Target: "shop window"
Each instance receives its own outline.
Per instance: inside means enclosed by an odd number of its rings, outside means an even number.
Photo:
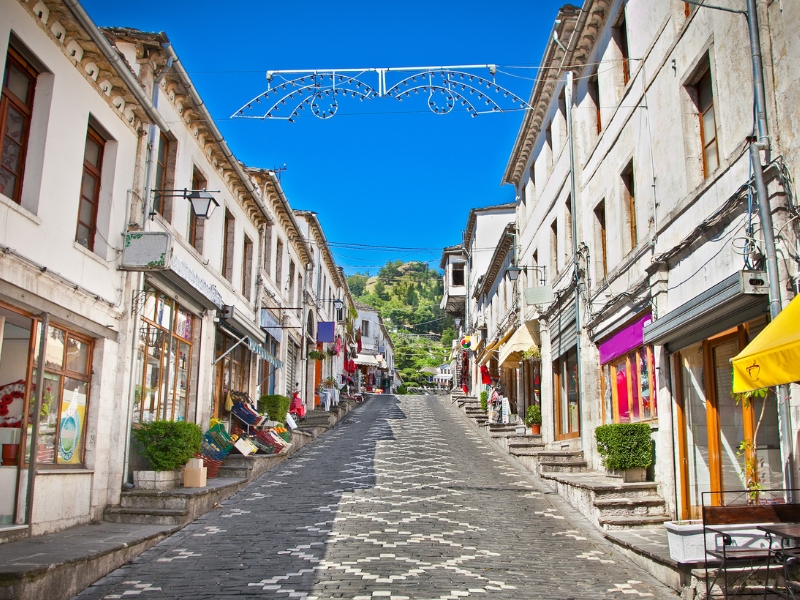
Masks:
[[[9,47],[6,62],[0,99],[0,143],[2,143],[0,166],[0,192],[15,202],[20,203],[33,105],[34,93],[38,73],[19,53]]]
[[[580,401],[578,383],[577,349],[573,348],[553,362],[553,373],[554,393],[556,412],[556,430],[558,439],[568,439],[580,437]]]
[[[253,256],[253,243],[245,234],[244,239],[242,265],[242,295],[249,300],[251,299]]]
[[[229,282],[233,282],[234,249],[235,233],[235,220],[231,213],[226,208],[224,221],[223,246],[222,274]]]
[[[657,405],[653,351],[651,346],[645,346],[615,359],[610,365],[610,380],[612,388],[612,402],[614,419],[614,423],[624,423],[655,420],[657,416]]]
[[[193,206],[189,203],[190,207],[188,239],[189,243],[194,247],[196,251],[202,255],[204,238],[205,219],[199,219],[195,213]],[[193,168],[192,179],[192,190],[198,190],[207,189],[207,182],[195,167]]]
[[[39,417],[38,444],[35,454],[37,464],[82,465],[86,434],[86,419],[90,389],[93,341],[58,325],[49,325],[47,335],[44,371],[44,387]],[[41,322],[37,325],[36,342],[31,380],[37,382]],[[27,439],[30,443],[33,415],[29,414]],[[33,405],[34,382],[31,387],[32,391],[29,407],[29,412]]]
[[[102,163],[105,141],[92,127],[88,128],[85,147],[78,220],[76,238],[77,242],[90,250],[94,251],[95,238],[97,231],[97,219],[101,181]]]
[[[191,314],[172,299],[152,288],[147,288],[145,295],[138,344],[134,397],[134,423],[144,423],[159,419],[175,421],[186,420],[189,408],[190,381],[194,318]]]

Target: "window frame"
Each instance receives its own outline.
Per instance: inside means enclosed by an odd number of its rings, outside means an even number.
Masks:
[[[655,384],[655,358],[652,345],[642,345],[608,362],[609,368],[612,400],[613,423],[658,423],[658,399]],[[642,394],[642,384],[637,385],[634,391],[633,378],[631,376],[633,367],[640,368],[637,358],[644,349],[648,363],[648,388],[651,394],[650,407],[650,413],[648,418],[643,418],[645,403]],[[624,360],[626,365],[625,373],[629,406],[627,420],[621,420],[619,409],[619,397],[618,388],[616,384],[619,371],[616,367]],[[638,410],[638,417],[633,418],[634,413],[633,408],[634,402]],[[637,370],[636,382],[641,375],[641,370]]]
[[[222,276],[231,284],[233,280],[234,246],[235,242],[235,219],[229,210],[226,208],[224,216],[223,245],[222,268]]]
[[[607,242],[606,211],[606,206],[605,199],[602,199],[594,208],[595,221],[598,228],[598,238],[600,243],[601,273],[603,279],[608,273]]]
[[[242,275],[242,284],[241,288],[242,294],[247,300],[251,300],[252,275],[253,252],[254,248],[253,241],[245,234],[243,238]]]
[[[50,322],[48,328],[60,330],[64,335],[64,345],[61,368],[49,367],[45,359],[44,373],[49,373],[59,378],[59,388],[52,399],[48,401],[48,407],[53,402],[57,402],[56,422],[56,430],[53,440],[53,462],[40,462],[37,455],[36,465],[48,468],[83,468],[85,461],[86,442],[88,437],[86,424],[88,420],[92,385],[92,371],[94,347],[95,340],[89,337],[58,323]],[[83,419],[80,428],[80,459],[73,463],[60,462],[58,453],[61,435],[61,427],[65,382],[67,378],[86,383],[86,392]],[[34,318],[32,325],[34,336],[32,343],[33,350],[28,380],[32,381],[23,414],[26,418],[25,427],[27,443],[30,443],[33,423],[30,414],[34,402],[35,382],[40,366],[37,364],[42,322],[41,318]],[[67,355],[70,338],[87,345],[86,372],[82,373],[67,368]],[[25,452],[24,467],[29,468],[29,452]],[[39,439],[41,445],[41,429]],[[44,408],[44,393],[42,403]],[[42,424],[39,420],[40,429]]]
[[[19,162],[15,176],[15,186],[12,194],[2,193],[17,204],[21,204],[22,188],[26,163],[36,85],[40,74],[25,58],[10,45],[7,50],[5,67],[3,73],[3,79],[0,83],[0,152],[2,152],[6,135],[6,130],[8,118],[8,109],[10,105],[23,116],[23,131],[20,146]],[[28,89],[28,102],[22,102],[6,85],[6,80],[10,64],[15,66],[30,77]],[[0,164],[0,169],[10,171]]]
[[[199,219],[194,210],[193,204],[189,201],[189,223],[187,240],[197,252],[202,255],[203,251],[203,245],[205,229],[205,219]],[[207,181],[197,169],[196,167],[193,167],[192,176],[192,189],[196,190],[207,189]]]
[[[696,97],[696,103],[698,114],[703,170],[703,175],[704,179],[708,178],[714,170],[719,167],[720,163],[716,113],[715,96],[712,75],[710,65],[707,58],[707,67],[699,77],[694,86]],[[713,143],[717,166],[713,169],[710,169],[707,159],[706,150]],[[710,111],[713,121],[713,137],[709,142],[705,124],[705,117]],[[710,98],[709,106],[703,107],[703,96],[702,85],[707,81]]]
[[[95,245],[95,239],[97,235],[97,218],[99,207],[100,191],[102,183],[102,172],[106,141],[91,125],[87,129],[86,142],[92,141],[99,146],[98,166],[93,165],[86,160],[84,152],[78,209],[78,219],[76,227],[75,241],[89,250],[93,252]],[[91,224],[86,224],[81,221],[81,208],[83,203],[86,198],[83,192],[83,183],[84,179],[87,175],[93,178],[95,182],[93,197],[90,201],[92,205]],[[87,227],[89,234],[86,246],[81,242],[79,236],[81,226]]]

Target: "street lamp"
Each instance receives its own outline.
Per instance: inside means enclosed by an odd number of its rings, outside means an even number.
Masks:
[[[455,318],[454,320],[454,324],[457,330],[458,328],[459,330],[461,323],[461,318]]]
[[[189,200],[198,219],[209,219],[214,210],[219,204],[213,195],[209,192],[205,190],[189,190],[191,191],[184,190],[184,197]]]
[[[508,276],[510,281],[516,281],[518,278],[520,273],[523,269],[517,266],[510,266],[506,268],[505,272]]]
[[[159,196],[174,197],[182,197],[190,201],[194,213],[198,219],[205,220],[210,218],[215,208],[220,205],[212,193],[219,193],[219,190],[189,190],[185,188],[183,190],[155,189],[151,191]],[[153,209],[149,215],[152,219],[157,212]]]

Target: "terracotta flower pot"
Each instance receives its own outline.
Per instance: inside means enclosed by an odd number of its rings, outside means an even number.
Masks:
[[[537,424],[535,424],[530,426],[531,430],[532,435],[540,435],[540,431],[541,425]]]
[[[19,448],[19,444],[2,444],[2,466],[17,466],[17,456]]]

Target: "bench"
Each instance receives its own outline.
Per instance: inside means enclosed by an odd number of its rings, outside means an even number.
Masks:
[[[767,490],[760,492],[756,501],[747,490],[703,493],[702,521],[705,550],[705,569],[707,598],[712,598],[712,592],[721,573],[723,578],[724,598],[737,597],[741,595],[765,594],[769,583],[770,568],[784,562],[785,550],[779,542],[756,528],[760,525],[783,523],[800,523],[800,503],[785,503],[786,490]],[[748,582],[760,567],[766,566],[765,584],[757,592],[747,587]],[[799,490],[791,490],[794,498],[800,498]],[[736,583],[744,575],[744,579]]]

